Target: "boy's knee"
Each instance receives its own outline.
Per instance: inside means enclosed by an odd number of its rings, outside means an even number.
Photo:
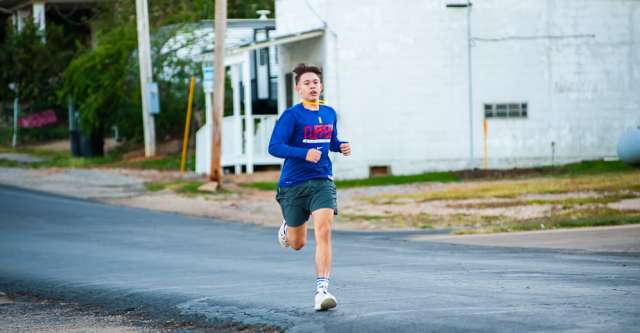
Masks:
[[[325,237],[331,233],[331,226],[329,222],[325,223],[319,223],[315,226],[315,230],[314,231],[320,236],[321,236]]]

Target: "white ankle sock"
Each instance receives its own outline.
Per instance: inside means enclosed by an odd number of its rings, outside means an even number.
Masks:
[[[327,291],[329,286],[329,278],[321,277],[317,277],[316,280],[316,292],[325,291]]]

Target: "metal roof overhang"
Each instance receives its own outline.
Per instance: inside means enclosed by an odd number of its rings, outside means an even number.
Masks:
[[[28,6],[32,4],[34,0],[0,0],[0,11],[5,13],[10,14],[14,11]],[[74,5],[83,4],[88,4],[98,2],[104,0],[46,0],[45,3],[48,4],[76,4]]]
[[[309,31],[286,35],[278,36],[271,39],[265,41],[255,42],[250,43],[241,45],[239,47],[229,50],[228,53],[235,54],[254,50],[278,45],[292,43],[319,37],[324,34],[324,29],[317,29]]]
[[[0,0],[0,11],[4,13],[9,14],[13,13],[14,10],[23,6],[27,5],[29,2],[22,0]]]

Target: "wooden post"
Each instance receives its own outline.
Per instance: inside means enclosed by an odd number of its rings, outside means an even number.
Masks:
[[[214,111],[213,122],[212,155],[210,175],[210,180],[218,184],[218,189],[220,189],[222,184],[221,149],[221,142],[222,120],[224,108],[225,80],[225,69],[224,56],[225,48],[224,43],[226,26],[227,4],[227,0],[216,0],[215,7],[215,59],[214,70],[215,74],[214,89]]]
[[[137,27],[138,47],[140,78],[142,96],[143,118],[143,122],[145,149],[145,156],[150,157],[155,156],[156,152],[155,137],[155,130],[154,119],[149,110],[149,104],[146,97],[147,83],[152,82],[152,69],[149,33],[148,9],[147,0],[136,0],[136,11]]]

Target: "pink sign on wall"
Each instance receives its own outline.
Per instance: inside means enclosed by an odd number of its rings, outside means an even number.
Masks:
[[[55,112],[52,110],[48,110],[41,112],[29,115],[29,116],[19,118],[18,123],[21,128],[38,128],[43,127],[47,125],[57,123],[57,118]]]

